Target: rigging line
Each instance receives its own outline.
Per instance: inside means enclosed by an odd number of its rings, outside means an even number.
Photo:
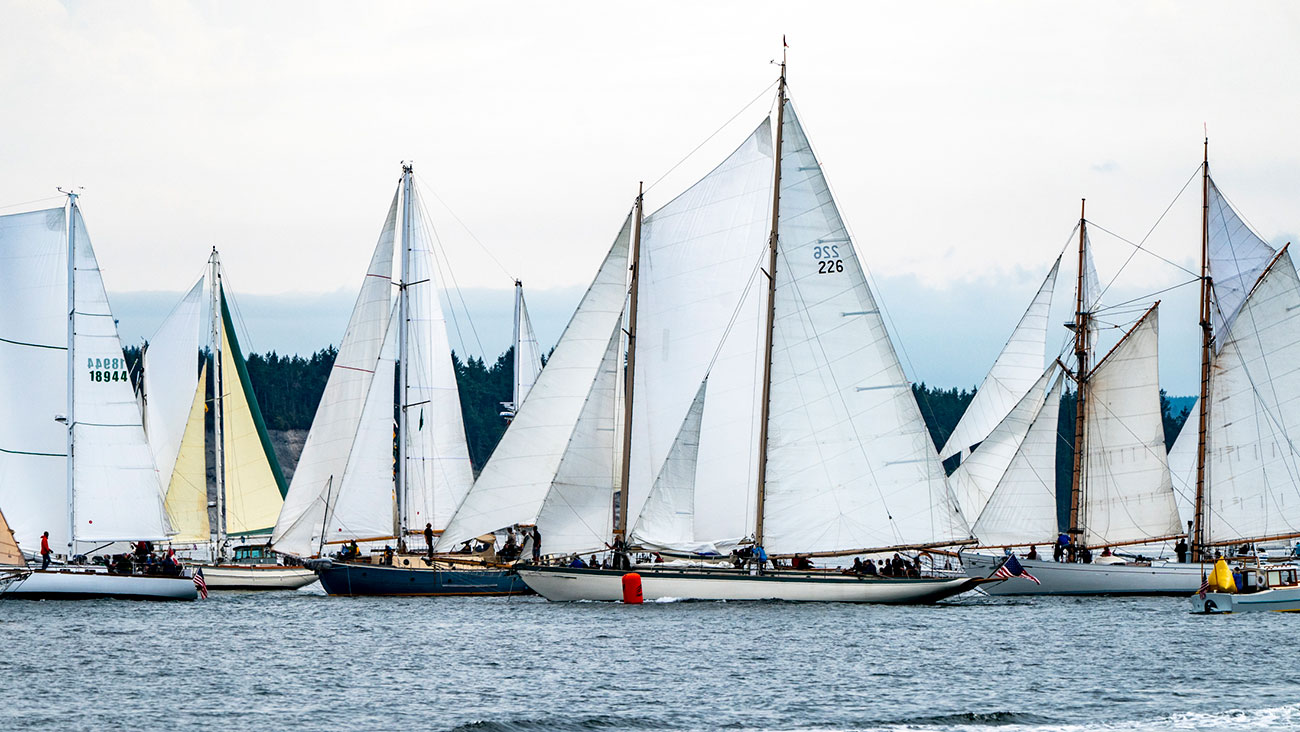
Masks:
[[[1154,257],[1187,274],[1196,276],[1196,273],[1151,250],[1145,249],[1142,243],[1136,243],[1120,235],[1093,221],[1089,220],[1091,227],[1099,230],[1133,247],[1134,251],[1130,255],[1129,260],[1139,251]],[[1103,292],[1110,286],[1109,282],[1107,288],[1103,288]]]
[[[474,338],[481,357],[486,360],[486,353],[464,298],[462,290],[459,286],[452,267],[431,216],[420,194],[415,191],[415,201],[419,217],[427,230],[432,234],[434,246],[429,248],[435,267],[440,275],[445,275],[442,282],[449,282],[459,299],[464,317]],[[455,309],[451,307],[451,318],[462,346],[468,350]],[[441,297],[437,292],[432,297]],[[467,361],[470,355],[466,353]]]
[[[1150,301],[1154,297],[1188,285],[1200,282],[1200,276],[1195,276],[1194,278],[1180,283],[1127,301],[1123,301],[1115,304],[1097,308],[1093,314],[1106,313],[1119,308]],[[1143,307],[1143,311],[1148,308]]]
[[[643,190],[646,194],[689,159],[705,145],[720,133],[734,121],[768,93],[773,88],[777,85],[779,80],[770,83],[752,99],[743,106],[731,117],[652,183]]]
[[[512,282],[516,279],[505,266],[481,241],[468,226],[457,215],[450,205],[443,200],[425,177],[416,172],[416,177],[424,190],[429,191],[439,203],[443,206],[456,222],[460,224],[473,241],[478,245]]]
[[[0,210],[11,208],[16,208],[47,201],[58,200],[66,200],[66,196],[62,195],[52,196],[11,204],[0,205]]]
[[[1140,241],[1136,244],[1096,224],[1093,225],[1111,235],[1135,247],[1134,251],[1130,253],[1129,257],[1094,300],[1094,303],[1099,302],[1102,295],[1110,288],[1121,273],[1138,251],[1145,251],[1194,276],[1200,276],[1147,250],[1143,249],[1145,243],[1183,194],[1191,183],[1201,171],[1201,165],[1198,165],[1185,183]]]

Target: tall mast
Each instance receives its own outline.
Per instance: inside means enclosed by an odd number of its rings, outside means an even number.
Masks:
[[[513,357],[512,416],[517,413],[521,403],[520,384],[520,378],[522,362],[521,351],[521,322],[522,284],[521,280],[515,279],[515,286],[514,324],[513,333]]]
[[[67,429],[66,448],[66,487],[68,514],[68,559],[75,555],[76,533],[74,471],[75,384],[76,378],[75,333],[75,219],[77,194],[66,191],[67,199],[66,225],[67,229],[67,306],[68,315],[67,326],[67,404],[66,425]]]
[[[614,532],[615,538],[626,538],[629,506],[629,486],[632,440],[632,426],[635,373],[636,336],[639,284],[639,260],[643,213],[643,183],[639,183],[635,207],[636,213],[631,252],[629,301],[628,306],[628,344],[625,368],[624,389],[623,438],[618,514]]]
[[[1203,174],[1202,187],[1203,191],[1201,264],[1200,325],[1202,334],[1201,379],[1198,415],[1199,424],[1198,431],[1196,487],[1192,535],[1191,557],[1199,558],[1206,539],[1204,515],[1205,489],[1205,468],[1211,363],[1213,340],[1211,309],[1212,305],[1212,281],[1209,270],[1208,247],[1209,243],[1208,158],[1208,136],[1204,142]]]
[[[759,443],[757,471],[757,491],[755,533],[755,544],[761,547],[763,543],[766,471],[771,389],[771,370],[773,351],[773,336],[775,315],[776,273],[778,254],[778,239],[784,107],[786,102],[786,58],[784,48],[778,87],[778,108],[774,152],[774,173],[772,215],[769,242],[767,309],[766,317]]]
[[[407,472],[406,460],[408,431],[407,406],[409,402],[408,388],[409,380],[409,300],[408,293],[410,256],[413,238],[412,207],[412,188],[413,168],[411,164],[404,163],[402,168],[403,224],[401,236],[401,280],[399,288],[399,358],[401,378],[399,418],[397,489],[395,493],[397,504],[394,532],[400,550],[404,550],[405,540],[404,532],[407,524],[406,476]]]
[[[1082,476],[1084,459],[1086,414],[1089,343],[1089,326],[1090,314],[1086,311],[1087,305],[1085,301],[1086,237],[1085,198],[1081,203],[1078,250],[1078,270],[1076,290],[1076,315],[1074,323],[1076,368],[1074,376],[1076,383],[1076,412],[1069,526],[1068,531],[1078,539],[1082,532],[1080,511],[1083,488]]]
[[[214,467],[216,502],[216,538],[214,552],[214,559],[223,552],[226,530],[224,441],[223,433],[224,403],[224,390],[222,361],[223,329],[221,272],[218,252],[214,246],[210,258],[211,328],[213,347],[213,415]]]

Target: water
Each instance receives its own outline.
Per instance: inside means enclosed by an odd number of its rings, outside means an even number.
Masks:
[[[1300,656],[1294,615],[1260,614],[1207,618],[1189,615],[1184,601],[1173,599],[964,598],[929,608],[772,603],[551,604],[537,598],[329,599],[310,587],[302,592],[215,594],[204,602],[171,604],[116,601],[44,602],[0,600],[0,666],[10,687],[0,708],[0,729],[295,729],[521,730],[923,730],[927,731],[1240,730],[1300,728]]]

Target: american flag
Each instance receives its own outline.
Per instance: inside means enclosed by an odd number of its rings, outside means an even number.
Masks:
[[[206,583],[203,576],[201,568],[196,568],[193,574],[193,582],[200,598],[203,599],[207,599],[209,594]]]
[[[1000,567],[995,572],[993,576],[1002,579],[1009,579],[1013,577],[1019,577],[1027,579],[1041,585],[1040,581],[1022,567],[1014,555],[1009,555]]]

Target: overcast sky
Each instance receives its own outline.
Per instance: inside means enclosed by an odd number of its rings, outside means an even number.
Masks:
[[[7,2],[0,6],[0,213],[35,207],[59,185],[84,186],[83,209],[128,342],[152,331],[167,310],[142,292],[180,293],[199,274],[211,245],[219,246],[259,350],[307,350],[337,341],[396,183],[400,160],[413,160],[443,242],[470,304],[508,300],[511,275],[526,281],[542,340],[553,342],[631,204],[638,180],[656,181],[716,130],[714,138],[648,192],[647,207],[660,206],[717,162],[765,115],[783,33],[790,39],[790,90],[906,351],[912,378],[945,384],[977,383],[1076,223],[1085,195],[1091,222],[1140,241],[1197,169],[1206,124],[1216,182],[1262,236],[1280,245],[1300,233],[1300,7],[1285,3],[702,3],[157,3]],[[1162,372],[1175,392],[1194,387],[1194,289],[1164,294]],[[1196,269],[1199,190],[1192,185],[1146,244],[1162,256]],[[1187,280],[1186,273],[1141,253],[1124,272],[1116,293],[1153,292]],[[1128,258],[1132,247],[1094,230],[1103,282]],[[479,331],[510,321],[488,312]],[[481,337],[490,353],[507,338]]]

